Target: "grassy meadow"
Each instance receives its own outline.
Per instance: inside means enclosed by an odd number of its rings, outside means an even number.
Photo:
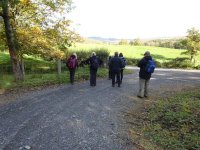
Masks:
[[[187,51],[186,50],[166,48],[157,47],[145,46],[137,46],[123,45],[105,44],[94,43],[94,44],[83,43],[79,43],[72,47],[71,46],[70,51],[76,52],[77,51],[89,51],[97,49],[103,48],[108,50],[111,56],[113,56],[114,52],[117,51],[123,53],[124,57],[128,59],[133,59],[137,60],[143,57],[144,52],[148,50],[149,51],[150,51],[153,57],[159,64],[168,63],[176,63],[178,62],[173,62],[177,59],[179,60],[177,61],[187,60],[185,63],[190,63],[187,59],[191,58],[187,55],[183,54],[180,53]],[[175,66],[169,67],[171,66],[162,65],[158,67],[167,67],[172,68],[172,67],[176,68],[182,68],[182,66]],[[196,59],[196,65],[200,65],[200,55],[198,55]],[[191,65],[188,64],[184,64],[187,66],[183,67],[184,68],[191,68]]]

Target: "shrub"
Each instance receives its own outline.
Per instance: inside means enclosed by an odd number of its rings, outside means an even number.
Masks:
[[[178,58],[177,56],[177,58],[170,61],[166,62],[163,63],[162,66],[168,68],[194,68],[194,65],[191,63],[189,58],[183,58],[185,57],[181,58]]]
[[[95,48],[97,49],[93,48],[95,49],[90,49],[89,51],[83,50],[76,50],[76,51],[71,50],[71,54],[72,52],[73,51],[73,53],[76,53],[78,58],[79,64],[82,60],[83,61],[87,59],[91,56],[92,52],[96,52],[96,55],[102,60],[104,64],[106,63],[109,56],[109,52],[108,49],[102,48]]]
[[[138,63],[140,59],[132,58],[126,58],[127,64],[128,65],[132,65],[137,66]]]

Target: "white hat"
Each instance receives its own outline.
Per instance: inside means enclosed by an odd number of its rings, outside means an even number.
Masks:
[[[94,52],[92,52],[92,56],[96,56],[96,53]]]

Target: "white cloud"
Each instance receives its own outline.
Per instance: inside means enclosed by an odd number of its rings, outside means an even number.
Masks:
[[[77,28],[77,30],[81,35],[86,37],[91,36],[112,37],[121,38],[144,38],[161,37],[178,36],[182,36],[186,34],[187,29],[194,27],[200,29],[200,24],[199,20],[200,16],[200,11],[199,7],[200,1],[198,0],[75,0],[74,4],[76,7],[72,12],[69,17],[76,24],[81,24]]]

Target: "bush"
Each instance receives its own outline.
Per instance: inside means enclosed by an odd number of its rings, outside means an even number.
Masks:
[[[196,65],[198,66],[195,66],[195,69],[200,69],[200,65]]]
[[[166,62],[162,63],[162,67],[171,68],[194,68],[194,65],[191,63],[189,58],[176,58],[176,59]]]
[[[137,66],[137,65],[140,60],[141,59],[131,58],[126,58],[127,65],[130,65]]]
[[[79,64],[82,60],[83,61],[87,59],[91,56],[92,52],[96,52],[96,55],[102,60],[104,64],[107,63],[107,60],[109,56],[109,52],[108,49],[102,48],[99,48],[95,49],[90,49],[89,51],[83,50],[79,50],[73,51],[72,49],[70,53],[76,53],[78,58]]]

